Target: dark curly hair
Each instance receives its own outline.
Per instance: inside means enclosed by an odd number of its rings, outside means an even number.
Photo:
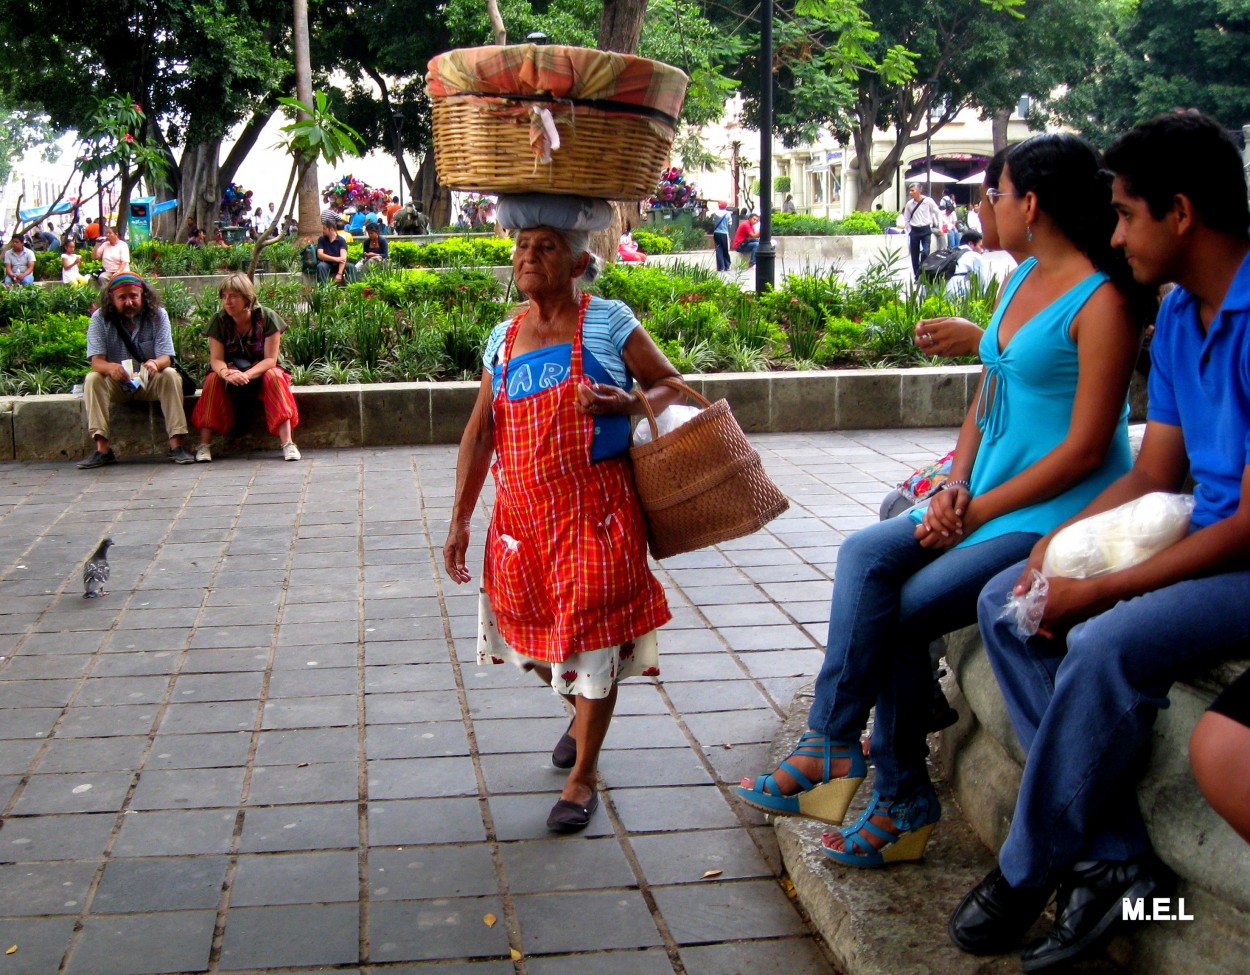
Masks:
[[[1243,241],[1250,239],[1250,207],[1247,202],[1246,179],[1240,151],[1228,132],[1214,119],[1195,111],[1179,111],[1155,117],[1117,138],[1106,151],[1107,167],[1122,179],[1126,191],[1145,200],[1153,219],[1160,220],[1171,208],[1175,195],[1185,195],[1208,228]]]
[[[163,307],[163,301],[160,293],[144,280],[141,286],[143,301],[143,307],[141,317],[143,321],[155,321],[159,318],[158,313]],[[110,298],[109,282],[105,282],[100,289],[98,301],[98,306],[105,321],[111,325],[118,324],[124,322],[124,316],[116,310]]]
[[[1035,136],[1012,147],[1005,162],[1012,182],[1018,194],[1034,193],[1039,208],[1049,216],[1059,231],[1099,269],[1106,274],[1127,299],[1134,319],[1144,326],[1153,320],[1157,306],[1154,289],[1138,284],[1133,277],[1124,255],[1110,244],[1118,217],[1111,205],[1111,173],[1106,170],[1096,149],[1084,139],[1070,133],[1048,133]]]

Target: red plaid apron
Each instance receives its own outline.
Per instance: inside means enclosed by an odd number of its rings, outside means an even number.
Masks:
[[[486,543],[484,584],[502,636],[514,650],[539,660],[558,663],[575,654],[616,645],[658,628],[671,618],[663,589],[647,566],[645,525],[632,482],[632,472],[626,456],[590,463],[590,450],[595,418],[575,410],[577,386],[583,383],[581,333],[589,296],[584,294],[571,352],[569,376],[558,385],[514,401],[508,398],[508,363],[523,313],[510,324],[503,348],[503,380],[493,402],[496,501]]]

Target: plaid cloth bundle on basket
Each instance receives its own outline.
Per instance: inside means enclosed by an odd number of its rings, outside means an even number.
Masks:
[[[689,78],[678,68],[635,56],[565,46],[524,44],[458,49],[441,54],[430,60],[426,87],[432,103],[435,163],[439,183],[454,189],[502,193],[538,192],[634,201],[652,194],[658,175],[666,166]]]
[[[677,389],[704,407],[696,417],[669,433],[659,437],[653,410],[642,396],[652,432],[652,441],[630,449],[636,487],[648,526],[649,550],[657,560],[753,533],[789,508],[787,499],[764,471],[761,460],[734,418],[725,399],[711,403],[679,378],[667,378],[659,382]]]

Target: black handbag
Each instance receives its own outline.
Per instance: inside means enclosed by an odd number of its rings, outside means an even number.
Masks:
[[[183,391],[184,397],[190,397],[194,395],[198,388],[198,384],[191,374],[177,361],[176,357],[171,357],[172,366],[179,375],[182,381]]]
[[[185,368],[180,365],[175,356],[171,356],[171,365],[181,378],[184,397],[189,397],[194,395],[198,388],[198,384]],[[116,329],[131,356],[137,365],[145,361],[141,352],[127,330],[120,323],[115,322]]]

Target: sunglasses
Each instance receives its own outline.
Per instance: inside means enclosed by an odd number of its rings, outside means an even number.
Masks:
[[[996,204],[998,200],[1004,197],[1013,197],[1019,194],[1012,192],[1004,192],[995,188],[985,189],[985,195],[992,205]]]

